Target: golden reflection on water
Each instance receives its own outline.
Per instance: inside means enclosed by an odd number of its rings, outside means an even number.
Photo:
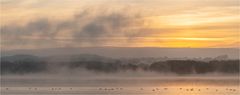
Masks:
[[[56,95],[60,94],[65,95],[99,95],[97,94],[106,95],[239,95],[239,91],[238,87],[206,87],[192,87],[188,86],[184,87],[180,86],[172,87],[162,87],[158,86],[160,87],[98,87],[100,88],[94,87],[3,87],[1,88],[2,94],[7,95],[21,95],[25,94],[42,95]]]
[[[30,82],[32,80],[14,80],[8,79],[1,82],[5,84],[1,88],[1,94],[6,95],[24,95],[28,94],[33,95],[60,95],[58,94],[65,95],[106,95],[240,95],[239,90],[239,79],[218,79],[213,79],[159,79],[147,79],[141,80],[137,79],[123,80],[124,79],[118,80],[95,80],[91,81],[87,80],[68,81],[56,80],[53,81],[49,80],[37,80]]]
[[[209,87],[211,88],[207,87],[182,87],[184,88],[180,87],[181,88],[176,87],[174,88],[169,88],[169,90],[167,91],[158,91],[160,92],[156,94],[160,94],[162,93],[164,95],[238,95],[239,93],[236,87],[229,88],[227,87]]]
[[[150,87],[146,88],[141,88],[145,90],[144,91],[143,93],[146,93],[146,95],[240,95],[240,90],[238,85],[210,85],[206,83],[207,84],[199,84],[188,82],[190,83],[182,83],[180,84],[176,83],[175,85],[167,86],[163,87],[163,86]]]

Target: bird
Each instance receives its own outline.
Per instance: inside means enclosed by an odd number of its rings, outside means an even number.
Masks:
[[[192,88],[189,90],[193,91],[195,89]]]

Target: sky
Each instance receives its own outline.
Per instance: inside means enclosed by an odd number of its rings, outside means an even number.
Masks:
[[[1,27],[1,49],[9,50],[20,49],[31,49],[69,47],[153,47],[176,48],[240,48],[240,37],[239,26],[240,22],[239,9],[239,0],[1,0],[1,15],[0,13],[1,21],[0,25]]]

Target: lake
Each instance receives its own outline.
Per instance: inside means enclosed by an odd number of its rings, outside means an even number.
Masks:
[[[164,77],[165,76],[157,77],[96,77],[98,76],[92,77],[60,77],[56,76],[52,77],[46,76],[47,77],[40,76],[42,77],[33,76],[35,77],[17,76],[19,77],[9,76],[5,77],[4,75],[1,79],[1,94],[4,95],[239,95],[239,78],[237,77],[182,77],[168,77],[170,76]]]

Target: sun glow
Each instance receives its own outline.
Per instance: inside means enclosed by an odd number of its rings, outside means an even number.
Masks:
[[[23,48],[27,48],[36,47],[35,45],[39,45],[38,47],[45,47],[74,46],[91,46],[140,47],[182,47],[205,48],[214,47],[223,48],[228,47],[235,48],[240,46],[240,40],[239,23],[240,19],[239,14],[239,9],[235,0],[229,0],[225,1],[213,0],[207,3],[205,1],[191,0],[159,0],[152,2],[146,2],[145,0],[137,2],[130,2],[127,0],[112,0],[107,2],[102,2],[98,0],[91,0],[93,1],[85,0],[78,1],[68,0],[24,0],[21,2],[17,0],[1,0],[1,16],[2,20],[0,24],[1,28],[1,37],[2,39],[1,48],[14,48],[18,47]],[[231,2],[230,6],[226,2]]]

